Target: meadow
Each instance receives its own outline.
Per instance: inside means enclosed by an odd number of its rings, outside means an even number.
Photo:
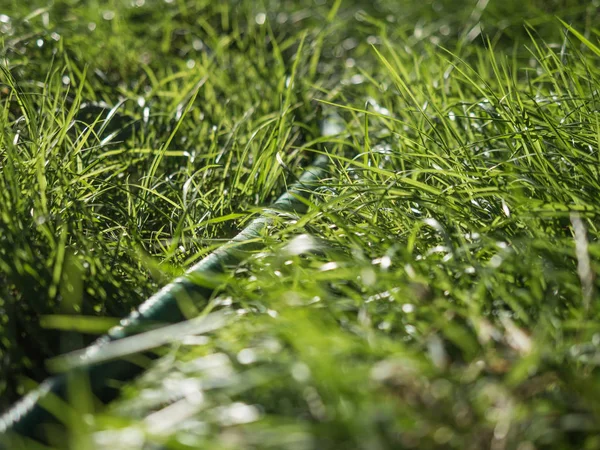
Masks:
[[[258,239],[261,247],[214,279],[212,296],[195,298],[186,311],[189,319],[220,313],[223,322],[206,332],[178,332],[152,324],[160,339],[134,358],[145,370],[142,376],[117,386],[120,396],[106,406],[92,398],[84,378],[73,381],[69,397],[53,411],[66,429],[49,431],[46,444],[11,436],[10,447],[17,449],[401,449],[594,449],[600,447],[600,306],[598,299],[600,159],[600,1],[428,0],[262,0],[110,0],[1,0],[0,11],[0,412],[52,374],[69,366],[61,355],[87,346],[164,285],[222,245],[262,213],[271,220]],[[278,213],[267,208],[318,157],[328,159],[328,174],[305,201],[306,213]]]

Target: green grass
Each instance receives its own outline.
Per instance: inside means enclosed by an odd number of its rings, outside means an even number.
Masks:
[[[2,60],[0,82],[0,408],[4,409],[49,374],[47,360],[87,344],[163,285],[231,237],[283,191],[319,153],[329,154],[332,174],[315,193],[305,217],[279,216],[264,238],[265,246],[224,278],[213,299],[196,305],[200,314],[222,309],[228,319],[216,332],[169,339],[142,377],[122,387],[122,398],[103,408],[86,395],[85,380],[74,380],[71,404],[58,405],[57,416],[68,424],[69,436],[50,435],[54,449],[328,448],[591,449],[600,446],[600,308],[598,303],[600,158],[600,86],[598,4],[574,1],[431,2],[191,1],[106,2],[58,0],[53,3],[5,1],[0,22]]]

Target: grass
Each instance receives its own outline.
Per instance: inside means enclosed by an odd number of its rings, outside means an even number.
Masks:
[[[323,448],[591,449],[600,446],[599,312],[597,279],[600,257],[597,226],[600,158],[598,4],[571,1],[431,2],[190,1],[93,2],[57,0],[53,3],[8,1],[0,18],[2,69],[0,76],[0,407],[5,408],[49,374],[47,360],[85,345],[189,265],[229,239],[290,184],[318,153],[330,156],[331,175],[313,197],[308,214],[279,217],[264,237],[265,247],[226,275],[214,297],[197,305],[200,314],[222,310],[228,320],[215,332],[175,335],[153,350],[159,355],[142,377],[122,387],[122,397],[103,408],[86,395],[85,379],[73,381],[73,398],[55,411],[68,428],[67,436],[49,433],[52,449]],[[15,442],[15,448],[33,448],[31,443]]]

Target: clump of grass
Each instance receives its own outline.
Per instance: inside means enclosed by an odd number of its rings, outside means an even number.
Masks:
[[[23,376],[42,378],[41,360],[85,343],[93,328],[69,332],[43,330],[44,323],[60,329],[63,314],[118,316],[231,234],[282,189],[316,153],[330,156],[331,176],[313,198],[307,215],[278,217],[264,238],[267,247],[234,269],[208,303],[197,305],[206,313],[221,309],[228,321],[219,330],[179,338],[155,351],[161,356],[140,379],[123,387],[123,397],[105,409],[80,399],[63,412],[71,435],[49,437],[56,448],[241,448],[595,448],[598,444],[598,309],[597,302],[598,86],[596,8],[576,2],[478,3],[466,9],[451,1],[419,5],[379,1],[367,8],[355,3],[314,4],[181,2],[166,6],[147,1],[140,7],[116,6],[99,11],[83,3],[72,9],[61,2],[20,22],[29,13],[14,5],[12,41],[5,46],[0,217],[0,273],[5,316],[2,345],[7,399],[14,397]],[[82,29],[91,23],[104,44],[94,47]],[[320,136],[322,123],[334,124],[335,134]],[[74,16],[75,22],[57,20],[58,13]],[[162,26],[139,26],[150,19]]]

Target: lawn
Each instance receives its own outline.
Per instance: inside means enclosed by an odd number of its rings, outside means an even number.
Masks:
[[[69,372],[68,395],[49,408],[57,423],[45,426],[43,443],[8,434],[0,442],[11,449],[389,449],[595,449],[600,447],[600,305],[599,301],[600,235],[600,3],[596,0],[424,0],[329,0],[110,0],[2,0],[0,12],[0,412],[52,374]],[[105,381],[120,394],[105,406],[90,393],[88,378],[73,370],[79,359],[63,356],[89,345],[163,286],[227,242],[259,216],[267,219],[252,247],[220,274],[191,282],[210,287],[210,295],[192,295],[181,309],[187,321],[173,327],[155,320],[123,346],[108,344],[105,358],[124,357],[144,372],[128,382]],[[327,162],[327,172],[302,200],[303,212],[268,208],[316,159]]]

